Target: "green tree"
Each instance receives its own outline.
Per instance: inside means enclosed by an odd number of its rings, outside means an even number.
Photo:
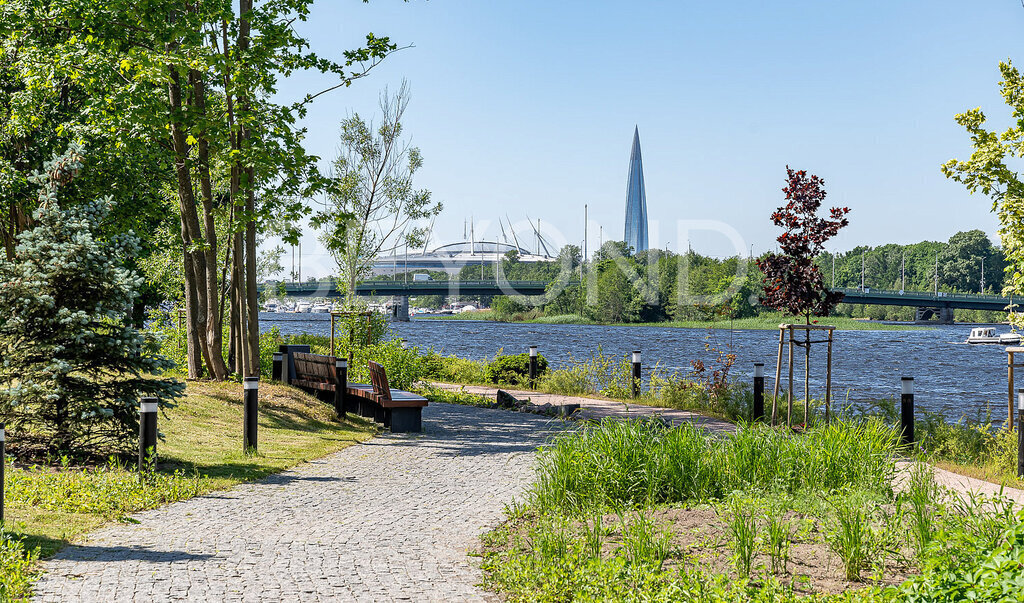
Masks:
[[[963,184],[970,193],[980,192],[992,199],[992,210],[997,214],[1000,224],[998,233],[1006,264],[1004,272],[1003,293],[1018,296],[1024,293],[1024,184],[1018,172],[1009,165],[1009,161],[1024,158],[1024,81],[1019,70],[1008,61],[999,64],[1002,79],[999,84],[1002,96],[1011,110],[1014,124],[1001,133],[985,129],[986,116],[979,107],[957,115],[955,119],[969,134],[974,150],[967,161],[952,159],[941,167],[947,177]],[[1010,320],[1017,326],[1024,326],[1024,320],[1019,313],[1010,313]]]
[[[430,192],[425,189],[413,189],[413,177],[423,164],[419,148],[411,147],[402,138],[402,120],[410,99],[408,84],[404,82],[393,96],[385,89],[380,98],[381,122],[377,126],[356,114],[341,123],[340,155],[333,161],[327,208],[314,216],[312,223],[322,231],[321,240],[336,259],[349,306],[355,304],[355,285],[371,273],[373,262],[378,255],[390,253],[402,248],[415,248],[423,245],[426,229],[414,226],[415,221],[438,215],[444,206],[439,202],[432,202]]]
[[[0,355],[5,360],[0,366],[0,415],[21,441],[53,453],[100,454],[128,450],[134,441],[139,395],[157,396],[165,405],[183,392],[183,385],[178,381],[151,377],[172,365],[157,353],[158,343],[153,336],[134,328],[128,311],[142,281],[123,266],[138,250],[138,241],[132,234],[103,238],[101,225],[110,215],[109,199],[60,208],[57,191],[70,183],[82,168],[80,148],[72,147],[66,154],[45,165],[39,207],[34,216],[35,226],[19,235],[14,260],[0,264]]]

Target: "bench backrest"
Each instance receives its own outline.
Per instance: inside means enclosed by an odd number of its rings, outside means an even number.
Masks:
[[[368,363],[374,394],[382,400],[391,400],[391,393],[385,369],[379,364],[370,360]]]
[[[293,355],[296,375],[296,379],[310,381],[335,384],[336,380],[336,369],[335,371],[336,360],[334,357],[308,353],[294,352]]]

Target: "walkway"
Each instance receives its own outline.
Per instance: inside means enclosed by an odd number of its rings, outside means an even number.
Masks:
[[[476,547],[479,535],[502,520],[504,505],[521,495],[533,478],[533,451],[565,423],[531,415],[434,403],[424,410],[424,434],[387,434],[265,480],[138,514],[138,524],[116,524],[95,532],[84,545],[68,547],[44,565],[46,573],[35,587],[40,601],[186,601],[486,600],[487,595],[476,586],[482,578],[466,552]]]
[[[554,405],[577,404],[581,406],[581,417],[588,419],[598,419],[606,417],[633,418],[643,416],[660,416],[675,424],[690,422],[711,432],[735,432],[735,424],[719,419],[708,417],[695,412],[656,407],[611,400],[554,394],[543,393],[535,391],[501,388],[519,399],[529,398],[532,403],[540,405],[547,403]],[[436,387],[451,391],[463,389],[468,393],[494,398],[498,388],[484,385],[462,385],[442,383],[431,383]]]

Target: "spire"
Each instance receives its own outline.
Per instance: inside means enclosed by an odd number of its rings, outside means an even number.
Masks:
[[[627,186],[627,192],[624,239],[628,246],[635,252],[648,250],[648,223],[641,151],[638,126],[635,126],[634,136],[630,159]]]

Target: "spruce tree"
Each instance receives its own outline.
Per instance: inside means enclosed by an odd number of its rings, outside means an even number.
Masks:
[[[101,226],[111,210],[108,198],[62,208],[57,197],[61,188],[70,186],[82,167],[82,148],[73,145],[67,152],[46,164],[34,181],[41,186],[40,205],[34,215],[35,227],[19,235],[14,260],[0,264],[0,418],[7,423],[12,442],[25,447],[24,451],[93,456],[129,451],[137,436],[139,396],[157,396],[165,407],[185,389],[181,382],[157,376],[172,364],[159,354],[155,337],[132,327],[130,309],[143,282],[123,264],[138,251],[138,240],[131,232],[104,238]]]

